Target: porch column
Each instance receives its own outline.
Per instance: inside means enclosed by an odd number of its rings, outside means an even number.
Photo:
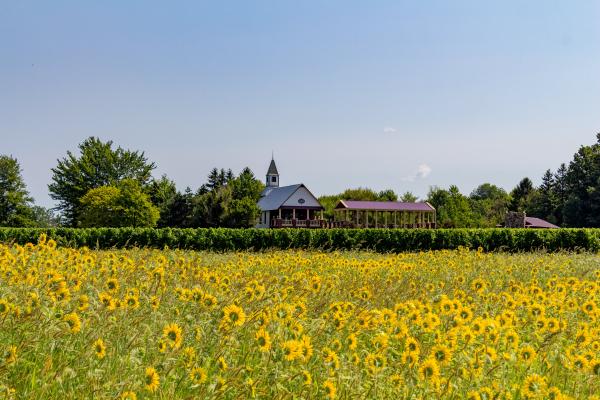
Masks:
[[[278,213],[278,218],[281,219],[281,208],[279,208]]]
[[[296,208],[292,209],[292,219],[295,219],[296,217],[295,212],[296,210],[294,209]]]
[[[365,212],[365,227],[368,228],[368,210],[363,211]]]
[[[378,214],[377,210],[373,211],[375,212],[375,228],[379,227],[378,226]]]
[[[394,213],[394,228],[398,227],[397,226],[397,211],[392,212]]]

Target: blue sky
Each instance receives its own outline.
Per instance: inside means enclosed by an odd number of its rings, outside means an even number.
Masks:
[[[455,183],[466,194],[482,182],[493,182],[509,190],[525,175],[538,182],[544,171],[569,160],[580,145],[594,143],[600,120],[600,1],[346,1],[227,1],[213,2],[187,1],[29,1],[0,2],[0,154],[11,154],[19,159],[27,185],[39,205],[53,205],[46,191],[55,162],[91,134],[131,149],[143,150],[158,166],[155,175],[167,174],[182,189],[201,185],[212,166],[232,168],[237,171],[248,165],[262,178],[273,150],[283,184],[304,183],[316,194],[332,194],[349,187],[391,188],[400,193],[409,190],[423,198],[431,185],[446,187]]]

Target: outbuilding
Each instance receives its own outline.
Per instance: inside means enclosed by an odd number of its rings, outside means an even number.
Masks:
[[[334,226],[339,227],[364,228],[436,228],[436,211],[434,207],[427,202],[371,201],[340,200],[334,210]]]

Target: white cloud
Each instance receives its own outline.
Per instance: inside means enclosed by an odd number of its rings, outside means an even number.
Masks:
[[[428,176],[429,176],[432,171],[432,168],[427,164],[423,163],[419,165],[414,173],[408,176],[401,178],[402,181],[409,182],[413,182],[418,179],[424,179]]]
[[[392,127],[387,126],[389,127],[384,127],[383,132],[387,134],[397,133],[397,129]]]
[[[432,170],[430,166],[424,163],[422,164],[420,164],[417,169],[417,177],[421,178],[422,179],[426,178],[431,172]]]

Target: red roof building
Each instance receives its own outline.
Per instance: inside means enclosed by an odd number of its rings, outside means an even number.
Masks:
[[[539,218],[533,217],[529,217],[523,212],[514,212],[508,211],[505,217],[505,221],[504,226],[508,228],[523,228],[546,229],[554,229],[559,227],[549,222]]]
[[[372,201],[340,200],[334,210],[334,226],[356,228],[436,228],[436,209],[427,202],[418,202]]]
[[[549,222],[539,218],[531,217],[526,217],[525,220],[525,228],[551,229],[558,228],[560,227]]]

